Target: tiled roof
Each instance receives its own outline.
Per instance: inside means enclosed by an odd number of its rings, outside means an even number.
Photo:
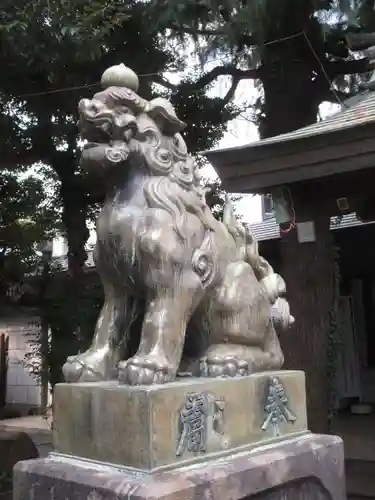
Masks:
[[[249,224],[249,226],[256,239],[259,241],[278,239],[280,238],[280,229],[277,223],[275,218],[269,218],[271,219],[262,222],[253,224]],[[357,218],[356,213],[352,213],[350,214],[344,215],[341,217],[336,216],[330,218],[330,230],[337,230],[357,226],[365,225],[368,224],[363,222]]]

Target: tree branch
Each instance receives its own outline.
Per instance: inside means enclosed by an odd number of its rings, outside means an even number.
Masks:
[[[366,57],[361,59],[348,61],[334,61],[326,63],[325,66],[326,71],[329,77],[332,79],[339,75],[352,74],[360,74],[369,71],[369,61]]]
[[[195,82],[189,84],[190,88],[196,89],[200,89],[210,84],[220,76],[229,75],[238,80],[238,82],[243,79],[257,79],[261,78],[261,68],[255,68],[246,70],[242,70],[233,66],[226,66],[218,66],[206,73]]]
[[[244,79],[257,79],[261,77],[261,68],[255,68],[247,70],[242,70],[233,66],[226,65],[228,66],[218,66],[206,73],[194,82],[185,82],[181,85],[171,83],[160,75],[155,75],[152,77],[152,81],[174,92],[176,92],[184,88],[186,93],[193,91],[199,90],[210,84],[219,77],[222,76],[229,75],[233,77],[232,86],[224,100],[228,98],[228,102],[233,97],[230,93],[234,93],[239,82]]]
[[[338,103],[338,99],[339,97],[340,101],[344,101],[350,98],[355,96],[356,94],[351,93],[347,93],[337,90],[333,91],[332,89],[327,89],[327,90],[323,92],[318,96],[324,101],[325,101],[336,104]]]
[[[178,89],[178,85],[174,84],[173,84],[161,76],[159,75],[155,75],[152,77],[152,81],[157,84],[162,86],[169,90],[173,91],[177,91]]]
[[[19,167],[28,166],[32,165],[32,164],[37,162],[40,158],[38,154],[31,150],[7,150],[2,148],[1,154],[2,162],[3,167],[11,169]]]
[[[233,98],[237,88],[240,81],[241,80],[237,77],[233,77],[231,86],[226,94],[223,98],[222,100],[223,106],[226,106]]]
[[[202,29],[194,28],[186,26],[180,26],[174,23],[172,23],[170,27],[170,29],[176,31],[185,33],[194,36],[198,35],[199,36],[227,36],[228,34],[229,33],[225,30],[216,30]]]

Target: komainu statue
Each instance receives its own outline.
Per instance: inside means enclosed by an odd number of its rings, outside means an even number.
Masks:
[[[259,254],[257,244],[250,231],[236,220],[230,201],[226,202],[222,223],[216,220],[207,205],[197,168],[181,135],[184,125],[178,118],[171,104],[161,97],[148,101],[137,95],[138,79],[134,72],[122,65],[109,68],[102,76],[103,91],[79,102],[79,122],[82,138],[87,140],[81,155],[81,166],[89,173],[98,176],[106,186],[106,199],[97,223],[97,242],[95,252],[95,263],[104,287],[105,301],[98,319],[92,345],[86,352],[69,357],[63,368],[65,379],[70,382],[100,381],[118,378],[120,382],[132,385],[165,383],[174,380],[184,364],[193,367],[189,373],[210,377],[241,376],[260,371],[279,369],[284,361],[274,324],[286,328],[294,321],[284,296],[286,283]]]

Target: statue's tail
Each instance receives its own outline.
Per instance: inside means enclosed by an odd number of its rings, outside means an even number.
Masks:
[[[242,223],[238,221],[234,213],[234,209],[232,201],[228,195],[226,195],[224,208],[223,215],[223,222],[227,229],[229,233],[233,238],[240,252],[241,258],[245,259],[246,249],[246,230]]]
[[[257,279],[262,284],[272,306],[272,317],[275,324],[280,326],[282,329],[286,329],[294,323],[294,318],[290,314],[289,305],[287,301],[283,296],[286,291],[285,283],[281,276],[275,273],[272,267],[266,259],[259,255],[258,244],[256,239],[248,226],[244,226],[235,216],[232,202],[227,195],[225,203],[223,217],[223,222],[229,232],[233,237],[240,254],[240,258],[251,266]]]
[[[269,274],[273,273],[273,270],[269,263],[259,255],[257,242],[249,227],[243,225],[235,216],[232,202],[228,196],[226,197],[223,216],[223,222],[229,232],[233,238],[240,253],[240,257],[252,267],[258,280],[260,280]]]

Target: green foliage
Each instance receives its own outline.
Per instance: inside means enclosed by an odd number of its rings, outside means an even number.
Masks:
[[[154,0],[147,14],[159,20],[159,28],[169,35],[170,39],[179,40],[187,46],[193,40],[196,52],[202,62],[209,60],[224,68],[231,68],[233,79],[254,78],[260,93],[250,116],[260,128],[260,137],[267,137],[287,132],[312,123],[317,120],[319,104],[325,101],[338,103],[358,90],[355,79],[361,83],[368,78],[368,62],[365,57],[354,60],[348,48],[345,37],[348,33],[375,29],[373,2],[366,0],[260,0],[248,2],[237,0],[208,1]]]
[[[231,104],[224,106],[221,98],[211,98],[206,95],[206,89],[195,89],[191,81],[183,81],[179,86],[179,91],[171,95],[171,101],[175,108],[178,115],[186,122],[187,126],[184,132],[184,138],[187,144],[188,150],[193,154],[209,149],[215,146],[221,138],[226,130],[228,122],[237,116],[240,112],[239,108]],[[193,93],[191,91],[193,86]]]
[[[206,200],[207,204],[210,208],[214,216],[218,220],[222,220],[226,196],[226,192],[222,189],[220,180],[215,180],[213,181],[203,180],[207,190],[206,193]],[[231,195],[230,197],[232,202],[235,202],[242,198],[239,196],[235,196]]]
[[[42,315],[46,320],[50,328],[48,357],[49,381],[52,387],[56,384],[63,381],[61,369],[66,360],[67,356],[82,352],[88,348],[91,342],[96,322],[103,300],[103,291],[99,278],[95,272],[91,271],[83,275],[81,285],[77,294],[75,280],[70,276],[59,269],[53,269],[49,277],[47,292],[42,304]],[[29,335],[28,342],[31,348],[25,359],[24,364],[28,370],[36,379],[40,380],[41,370],[41,322],[35,324],[38,328],[36,337]]]
[[[158,14],[159,26],[161,30],[167,26],[181,36],[187,33],[192,35],[197,39],[199,35],[208,36],[220,36],[224,43],[232,44],[232,48],[236,49],[240,37],[250,37],[246,40],[253,45],[260,45],[269,39],[271,35],[280,30],[285,30],[286,25],[292,26],[298,24],[302,17],[309,16],[319,13],[326,13],[326,17],[330,17],[332,26],[342,21],[348,26],[358,25],[366,12],[368,16],[374,4],[367,0],[308,0],[304,1],[296,0],[255,0],[251,1],[235,0],[210,1],[202,0],[198,1],[192,0],[151,1],[150,15]]]
[[[12,491],[12,481],[13,477],[12,472],[6,471],[1,471],[0,469],[0,496],[3,492],[3,494],[9,494],[10,491]]]
[[[9,286],[15,283],[21,282],[26,274],[34,270],[38,260],[38,245],[52,238],[58,229],[58,213],[56,207],[46,199],[46,192],[41,180],[31,176],[21,179],[15,174],[4,171],[0,176],[0,197],[1,201],[0,208],[0,302]]]
[[[362,1],[358,7],[357,12],[357,17],[358,23],[364,30],[368,32],[374,29],[375,25],[375,12],[374,5],[373,1],[368,0],[366,1]]]

